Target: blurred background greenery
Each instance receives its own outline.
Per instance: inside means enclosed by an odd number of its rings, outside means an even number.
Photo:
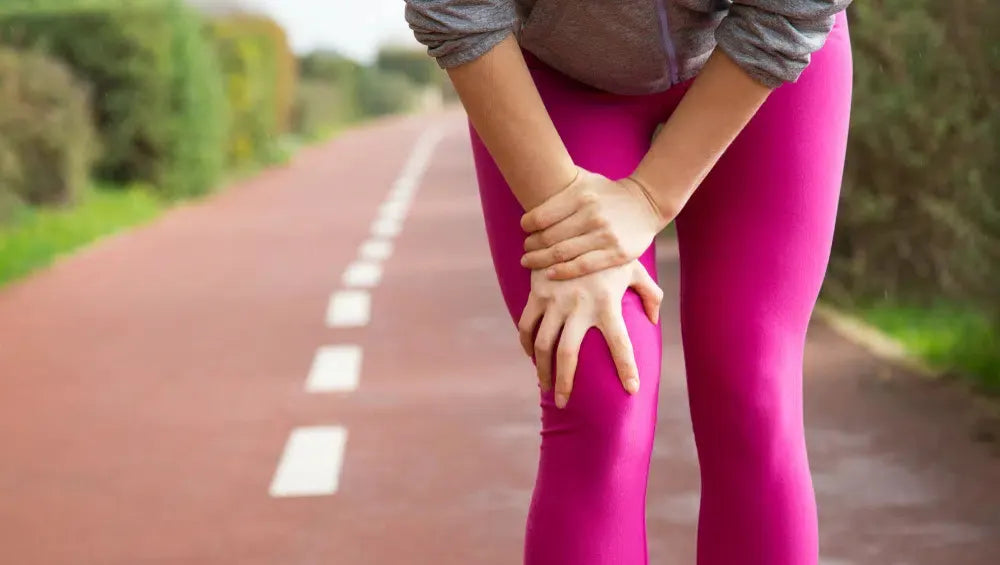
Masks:
[[[266,15],[238,10],[201,10],[180,0],[4,0],[0,6],[0,283],[16,278],[99,236],[145,220],[173,202],[206,194],[230,180],[288,160],[299,145],[327,139],[344,127],[374,117],[440,105],[444,93],[444,74],[419,50],[385,47],[373,64],[364,65],[334,52],[317,51],[297,57],[280,25]]]
[[[14,279],[99,236],[147,220],[172,203],[209,193],[234,177],[286,161],[303,144],[327,139],[346,126],[378,116],[436,107],[454,97],[441,70],[419,50],[385,47],[371,64],[363,64],[329,49],[295,55],[281,26],[265,15],[238,11],[202,11],[180,0],[4,0],[0,6],[0,283]],[[994,390],[1000,390],[1000,150],[1000,5],[990,1],[866,0],[855,2],[849,11],[855,56],[854,114],[838,229],[823,299],[862,316],[934,363]]]
[[[1000,108],[1000,5],[988,0],[941,2],[931,0],[865,0],[852,3],[849,14],[855,62],[855,84],[847,167],[830,270],[823,290],[826,300],[858,313],[943,369],[973,377],[991,390],[1000,390]]]

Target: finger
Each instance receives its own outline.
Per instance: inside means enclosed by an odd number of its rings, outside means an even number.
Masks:
[[[578,361],[579,353],[583,339],[590,326],[585,322],[582,316],[575,314],[571,314],[566,321],[560,336],[557,350],[556,369],[555,402],[558,408],[564,408],[572,391]]]
[[[534,343],[534,349],[536,369],[541,389],[546,392],[551,388],[552,382],[551,372],[552,364],[552,356],[559,333],[564,321],[564,315],[555,308],[550,306],[543,315]]]
[[[534,208],[522,216],[521,223],[522,230],[528,234],[546,229],[567,218],[578,210],[597,201],[597,194],[590,191],[564,190],[551,197],[540,205]]]
[[[638,294],[642,302],[644,310],[648,318],[653,325],[658,324],[660,308],[663,297],[663,291],[656,283],[652,277],[641,263],[637,263],[634,272],[634,280],[630,287]]]
[[[522,257],[522,265],[533,270],[544,269],[557,264],[570,261],[585,253],[600,249],[605,241],[598,233],[587,233],[557,243],[549,247],[529,252]]]
[[[626,391],[633,395],[639,388],[638,370],[635,361],[633,348],[620,309],[616,309],[616,311],[607,313],[603,318],[599,327],[607,342],[621,381]]]
[[[578,209],[572,212],[565,218],[559,221],[550,227],[530,234],[525,240],[524,251],[533,251],[547,248],[562,241],[594,231],[596,222],[589,218]]]
[[[566,280],[597,272],[608,268],[622,265],[628,262],[627,258],[618,251],[603,249],[588,251],[569,261],[561,263],[557,263],[546,269],[546,277],[555,280]]]
[[[533,295],[529,295],[528,301],[522,313],[517,325],[519,334],[519,340],[523,350],[528,357],[532,356],[534,349],[534,332],[544,312],[544,304]]]

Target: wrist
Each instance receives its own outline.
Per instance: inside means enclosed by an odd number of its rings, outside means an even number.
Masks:
[[[650,205],[657,217],[657,229],[661,230],[667,226],[676,216],[680,212],[680,207],[675,205],[674,199],[670,197],[670,191],[666,191],[649,182],[645,176],[638,169],[626,178],[635,185]]]

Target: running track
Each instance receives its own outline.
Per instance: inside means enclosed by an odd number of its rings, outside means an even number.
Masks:
[[[199,203],[174,210],[149,226],[104,241],[0,292],[0,562],[21,565],[255,565],[358,564],[511,565],[519,562],[522,527],[538,451],[536,391],[529,362],[520,351],[492,274],[461,114],[453,113],[381,121],[304,152],[289,167],[273,170]],[[1000,459],[964,393],[893,370],[816,323],[809,337],[806,390],[811,453],[821,508],[824,565],[988,565],[1000,557]],[[664,380],[648,507],[653,564],[692,565],[699,480],[687,412],[675,303],[678,264],[669,243],[663,243],[660,268],[664,292]]]

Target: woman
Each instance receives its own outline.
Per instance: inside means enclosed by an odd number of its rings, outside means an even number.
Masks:
[[[473,148],[486,226],[498,280],[526,353],[535,359],[541,393],[543,446],[526,531],[525,563],[532,565],[647,564],[644,502],[654,430],[661,351],[653,236],[675,221],[681,264],[681,324],[691,412],[702,477],[697,562],[702,565],[815,565],[818,560],[817,516],[804,439],[801,380],[805,332],[827,265],[842,174],[849,117],[852,66],[843,0],[407,0],[406,16],[417,37],[448,72],[470,117]]]

